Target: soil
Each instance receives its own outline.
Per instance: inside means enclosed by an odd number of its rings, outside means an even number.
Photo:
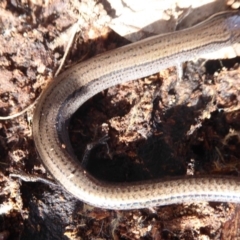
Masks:
[[[85,60],[95,55],[129,43],[107,28],[108,16],[103,6],[91,1],[45,1],[37,0],[30,2],[1,0],[0,5],[0,116],[11,116],[20,112],[27,108],[28,110],[17,117],[0,121],[0,239],[100,239],[169,239],[173,240],[184,239],[239,239],[240,209],[238,204],[226,203],[196,202],[130,211],[118,211],[98,209],[88,205],[75,198],[59,186],[53,186],[38,182],[23,182],[15,178],[10,178],[9,174],[17,170],[36,175],[51,178],[47,170],[43,167],[35,149],[32,136],[31,123],[34,107],[28,108],[36,103],[41,92],[54,77],[64,54],[68,53],[61,71],[79,61]],[[239,58],[228,60],[188,63],[184,66],[185,74],[182,80],[178,80],[174,66],[147,78],[139,79],[101,92],[81,107],[72,120],[69,133],[76,155],[81,159],[87,144],[101,137],[107,133],[109,137],[108,148],[104,145],[92,150],[86,169],[96,177],[108,181],[123,182],[159,178],[166,176],[211,174],[233,175],[238,176],[240,167],[239,163],[240,153],[240,73]],[[75,26],[77,30],[74,40],[68,51],[68,43]]]

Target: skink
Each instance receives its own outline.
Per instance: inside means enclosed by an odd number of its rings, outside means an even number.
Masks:
[[[112,86],[136,79],[148,76],[168,67],[175,66],[186,61],[202,58],[211,59],[236,57],[240,52],[240,12],[231,11],[219,13],[191,28],[172,33],[152,37],[103,54],[81,63],[67,70],[51,82],[44,91],[36,107],[33,118],[33,136],[36,148],[45,166],[56,180],[60,184],[68,191],[81,200],[95,206],[108,209],[133,209],[180,203],[188,201],[198,201],[202,200],[211,201],[240,202],[240,178],[215,176],[201,177],[180,177],[131,183],[112,183],[100,181],[85,171],[75,155],[71,146],[68,133],[68,127],[69,121],[73,114],[80,106],[97,93]]]

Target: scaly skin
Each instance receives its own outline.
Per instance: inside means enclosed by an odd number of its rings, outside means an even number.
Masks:
[[[95,206],[110,209],[132,209],[164,205],[189,201],[217,201],[240,202],[240,178],[228,177],[184,177],[132,183],[108,183],[97,180],[83,169],[73,152],[67,131],[69,120],[75,111],[90,98],[97,93],[112,86],[153,74],[163,69],[191,60],[204,57],[208,59],[227,58],[233,57],[239,54],[240,32],[240,12],[223,12],[215,15],[209,19],[191,28],[177,32],[156,36],[103,54],[81,63],[68,70],[59,76],[46,88],[37,105],[33,119],[33,137],[38,152],[45,166],[57,181],[67,190],[81,200]]]

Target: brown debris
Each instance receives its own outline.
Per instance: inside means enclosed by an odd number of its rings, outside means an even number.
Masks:
[[[86,144],[108,132],[110,137],[108,154],[105,146],[100,147],[92,152],[87,169],[98,178],[110,181],[132,181],[156,178],[168,175],[203,174],[226,174],[239,175],[240,144],[239,123],[240,117],[239,104],[240,74],[239,59],[235,59],[231,67],[220,71],[214,68],[215,75],[199,69],[188,75],[185,80],[177,81],[175,68],[170,68],[148,78],[133,81],[107,90],[97,95],[78,111],[70,128],[70,136],[77,155],[81,160]],[[82,203],[59,187],[45,185],[41,183],[21,183],[17,180],[8,177],[9,173],[19,169],[29,173],[47,176],[47,172],[39,160],[32,139],[31,126],[32,110],[15,119],[0,122],[0,212],[2,217],[0,221],[0,239],[133,239],[238,239],[239,207],[230,203],[192,203],[131,211],[112,211],[97,209]],[[71,28],[78,22],[81,35],[77,32],[64,65],[69,67],[74,61],[87,58],[127,43],[112,33],[108,34],[107,24],[109,20],[103,6],[95,1],[50,1],[35,0],[29,1],[2,0],[0,6],[0,115],[11,115],[24,109],[32,103],[52,79],[66,49]]]

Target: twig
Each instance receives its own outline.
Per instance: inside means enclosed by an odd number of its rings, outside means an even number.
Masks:
[[[22,115],[29,110],[34,107],[39,98],[40,98],[41,94],[35,99],[35,101],[23,110],[18,113],[8,116],[0,116],[0,120],[7,120],[12,119],[18,117]]]
[[[79,21],[75,23],[71,30],[72,32],[71,37],[70,35],[70,39],[66,48],[66,50],[59,66],[55,74],[55,78],[58,75],[61,70],[63,65],[65,62],[67,56],[70,50],[70,48],[72,45],[74,38],[76,34],[77,31],[78,33],[79,29]]]

